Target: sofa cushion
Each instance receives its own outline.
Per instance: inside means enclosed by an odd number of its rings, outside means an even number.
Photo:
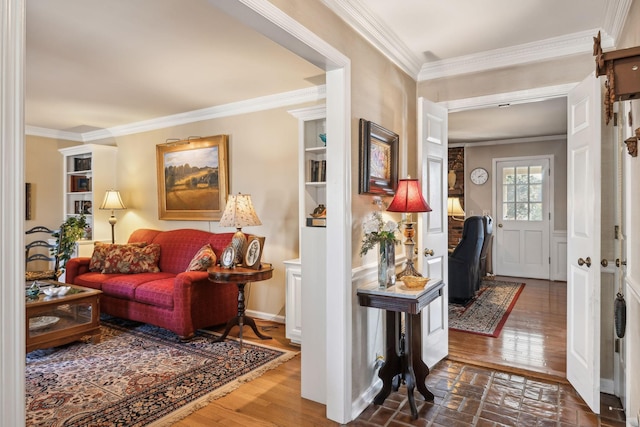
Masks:
[[[143,247],[148,244],[145,242],[138,242],[125,245],[117,244],[111,244],[100,242],[94,242],[94,250],[90,262],[89,267],[89,271],[100,272],[104,269],[105,258],[106,259],[111,250],[117,250],[124,246],[128,246]]]
[[[102,286],[104,282],[108,279],[118,277],[122,275],[116,274],[106,275],[99,272],[89,272],[87,273],[81,274],[75,277],[73,281],[73,284],[99,290],[102,290]]]
[[[106,296],[107,295],[123,299],[134,300],[136,293],[136,289],[140,286],[148,282],[156,281],[159,279],[170,279],[172,284],[175,275],[168,273],[157,272],[159,273],[121,274],[123,275],[108,275],[107,278],[102,285],[102,290]]]
[[[159,272],[158,262],[160,258],[160,245],[156,244],[150,244],[143,247],[138,247],[130,245],[124,245],[118,248],[113,248],[109,251],[105,260],[102,272],[106,274],[113,273],[125,273],[129,274],[136,273],[152,273]]]
[[[215,264],[217,259],[216,255],[212,248],[208,243],[200,249],[192,259],[186,271],[206,271],[210,266]]]
[[[171,278],[160,279],[146,282],[136,287],[135,292],[135,300],[142,303],[172,309],[173,307],[173,302],[174,284],[175,278],[171,277]]]

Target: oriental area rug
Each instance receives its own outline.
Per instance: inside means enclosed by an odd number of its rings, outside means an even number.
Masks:
[[[157,327],[108,317],[102,319],[102,339],[100,343],[92,344],[80,342],[51,349],[33,351],[26,356],[26,426],[35,426],[157,426],[170,425],[210,402],[232,391],[244,382],[250,381],[293,357],[296,353],[243,341],[242,352],[237,341],[229,339],[219,343],[212,342],[220,335],[205,331],[198,331],[192,340],[183,343],[175,334]]]
[[[492,337],[498,337],[508,317],[525,285],[524,283],[489,280],[483,280],[480,288],[473,299],[464,306],[450,303],[448,307],[449,329]]]

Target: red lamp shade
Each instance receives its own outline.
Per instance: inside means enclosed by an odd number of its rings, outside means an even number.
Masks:
[[[386,211],[395,212],[411,213],[414,212],[428,212],[432,211],[422,195],[418,179],[400,179],[394,198]]]

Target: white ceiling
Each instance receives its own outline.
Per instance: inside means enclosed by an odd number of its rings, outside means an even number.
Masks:
[[[26,123],[31,133],[40,134],[57,131],[85,136],[96,130],[108,129],[287,92],[309,89],[324,83],[324,72],[212,7],[218,0],[27,0],[26,77]],[[603,46],[612,46],[632,0],[482,0],[403,0],[399,3],[386,0],[322,0],[410,75],[420,80],[437,77],[443,73],[468,72],[470,64],[486,68],[507,63],[512,64],[591,50],[591,37],[603,29]],[[482,110],[452,114],[450,120],[450,140],[458,141],[512,138],[516,136],[531,136],[564,133],[558,111],[566,111],[561,99],[515,106],[490,113]],[[535,57],[522,55],[524,44]],[[538,109],[547,114],[538,121]]]

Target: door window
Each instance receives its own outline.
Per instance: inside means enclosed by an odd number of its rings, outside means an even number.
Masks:
[[[503,168],[502,187],[503,198],[502,217],[503,220],[527,221],[543,221],[543,194],[542,190],[543,178],[543,169],[542,165],[535,165],[533,166],[527,166],[507,167]]]

